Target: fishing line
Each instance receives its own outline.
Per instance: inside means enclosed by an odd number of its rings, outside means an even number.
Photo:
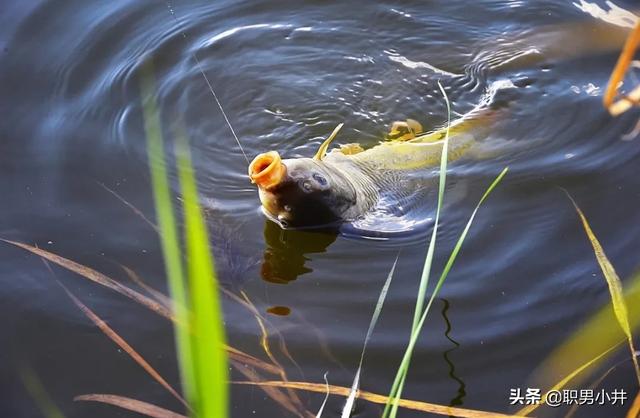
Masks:
[[[225,121],[236,141],[248,165],[249,164],[249,160],[231,123],[211,83],[205,73],[199,59],[198,58],[196,52],[190,53],[196,64],[197,68],[202,75]],[[169,1],[166,1],[166,5],[177,26],[179,27],[180,23],[176,15],[173,7]],[[185,41],[187,41],[187,37],[184,31],[180,30],[182,36]]]

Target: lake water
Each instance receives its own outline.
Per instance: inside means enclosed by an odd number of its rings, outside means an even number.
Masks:
[[[640,245],[640,181],[636,164],[640,143],[621,139],[637,122],[633,112],[613,120],[602,107],[602,93],[619,52],[615,49],[561,54],[544,51],[585,39],[561,28],[595,20],[584,11],[588,2],[514,0],[446,1],[171,1],[22,1],[3,5],[0,22],[0,237],[45,248],[131,285],[120,265],[128,266],[154,288],[167,292],[157,232],[111,191],[154,220],[140,97],[140,59],[152,55],[157,79],[157,97],[169,143],[172,123],[181,120],[191,141],[196,171],[223,285],[229,292],[244,293],[269,322],[274,352],[291,380],[321,383],[326,370],[331,384],[350,387],[371,315],[385,279],[398,253],[398,266],[382,315],[367,350],[362,373],[362,389],[386,395],[407,342],[418,284],[434,216],[436,170],[423,170],[426,192],[409,217],[363,219],[359,229],[346,226],[340,234],[280,230],[261,213],[256,190],[247,178],[247,164],[206,83],[211,82],[249,158],[272,149],[287,157],[310,156],[339,122],[346,123],[337,141],[376,145],[394,120],[417,119],[428,129],[442,125],[448,114],[436,82],[444,85],[456,116],[474,107],[492,86],[503,86],[495,98],[506,108],[480,153],[451,164],[434,265],[439,273],[481,194],[506,165],[511,169],[478,214],[454,268],[437,299],[415,353],[404,396],[409,399],[497,412],[515,412],[509,401],[510,388],[525,387],[532,371],[586,318],[609,300],[607,287],[572,205],[560,188],[566,188],[581,206],[623,280],[638,267],[637,249]],[[36,417],[39,410],[21,382],[20,371],[29,366],[66,417],[135,416],[107,405],[73,402],[73,396],[86,393],[112,393],[143,400],[181,412],[181,405],[86,319],[56,282],[60,281],[123,336],[174,385],[179,384],[171,324],[129,300],[56,266],[49,269],[39,258],[4,243],[0,247],[0,415],[10,417]],[[224,306],[229,344],[264,360],[259,328],[250,310],[226,296]],[[233,386],[232,417],[293,417],[257,387]],[[607,377],[602,387],[637,391],[631,365],[627,362]],[[627,408],[583,408],[577,414],[584,417],[623,417]],[[322,394],[299,393],[304,405],[315,414],[322,401]],[[381,407],[361,401],[356,417],[379,417]],[[339,416],[343,398],[331,397],[324,416]],[[279,349],[279,332],[295,364]],[[549,409],[546,416],[564,416],[566,409]],[[402,417],[425,416],[403,409]],[[233,371],[234,381],[246,378]]]

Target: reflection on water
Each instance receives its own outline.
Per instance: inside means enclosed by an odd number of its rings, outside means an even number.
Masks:
[[[399,249],[403,252],[382,316],[368,348],[362,375],[363,389],[386,393],[406,343],[437,190],[434,171],[421,173],[409,223],[393,224],[400,207],[391,207],[347,231],[283,231],[259,213],[256,190],[248,182],[246,161],[228,129],[194,57],[214,88],[249,157],[273,148],[288,158],[313,155],[324,138],[338,123],[345,122],[339,141],[376,145],[394,120],[417,119],[427,128],[441,126],[448,116],[437,83],[445,87],[456,117],[476,106],[494,82],[513,83],[497,97],[506,110],[485,142],[486,155],[451,164],[433,268],[442,265],[485,187],[507,165],[510,172],[479,213],[441,295],[455,308],[433,316],[417,346],[406,397],[432,402],[506,412],[509,387],[519,387],[539,362],[583,318],[607,298],[599,270],[569,203],[556,186],[566,187],[585,212],[622,278],[638,266],[635,250],[640,246],[640,176],[636,176],[640,144],[619,141],[636,123],[637,113],[612,120],[602,108],[601,95],[617,56],[613,47],[622,30],[595,23],[595,16],[627,27],[631,16],[603,2],[551,0],[355,1],[172,0],[178,25],[161,0],[82,1],[78,0],[30,0],[10,3],[0,14],[0,237],[40,246],[125,281],[129,280],[114,263],[125,265],[156,289],[167,290],[156,232],[98,184],[104,184],[154,222],[139,91],[139,59],[153,55],[158,81],[158,102],[167,133],[175,115],[183,115],[203,199],[210,200],[208,218],[220,278],[227,287],[245,292],[281,334],[307,381],[321,382],[326,370],[332,384],[350,386],[354,371],[337,368],[328,351],[345,367],[357,364],[363,339],[384,278]],[[0,315],[5,325],[0,342],[29,361],[67,417],[112,417],[113,409],[73,402],[73,396],[87,392],[113,391],[176,409],[181,408],[129,363],[67,301],[39,260],[0,246]],[[55,270],[58,278],[135,345],[173,383],[178,382],[171,327],[133,305],[64,271]],[[0,350],[0,379],[2,416],[31,417],[38,413],[19,382],[13,354]],[[229,343],[263,359],[259,328],[245,308],[228,301],[224,305]],[[233,417],[286,416],[282,408],[255,388],[233,387]],[[623,416],[617,408],[602,412],[584,409],[582,417]],[[629,383],[624,365],[608,384],[623,387]],[[362,418],[379,417],[379,407],[368,404],[360,410]],[[317,412],[322,397],[307,396],[308,408]],[[343,400],[331,398],[329,411],[338,415]],[[409,236],[390,233],[399,230],[420,231]],[[616,5],[629,10],[633,2],[617,1]],[[402,417],[422,416],[405,410]],[[315,330],[326,336],[319,344]]]
[[[309,260],[306,255],[316,253],[323,253],[336,239],[338,235],[338,230],[283,230],[277,223],[265,218],[264,234],[265,247],[261,270],[262,278],[266,281],[279,284],[285,284],[297,279],[301,275],[313,271],[305,263]]]
[[[450,406],[458,406],[463,405],[466,394],[466,384],[462,379],[455,374],[455,365],[449,356],[461,345],[451,337],[452,326],[447,315],[450,305],[449,301],[445,299],[441,299],[443,303],[442,314],[446,325],[445,336],[454,346],[443,353],[444,358],[449,367],[449,375],[453,380],[459,384],[456,396],[449,403]]]
[[[291,312],[291,308],[284,306],[273,306],[266,309],[266,312],[274,315],[281,316],[288,316]]]

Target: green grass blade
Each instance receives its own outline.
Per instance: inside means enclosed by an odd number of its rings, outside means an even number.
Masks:
[[[369,326],[364,342],[357,371],[341,415],[341,418],[349,418],[353,409],[357,392],[359,388],[360,378],[362,366],[366,349],[381,312],[392,280],[394,276],[395,269],[398,261],[398,256],[397,256],[387,277],[380,294],[373,314]]]
[[[186,325],[189,321],[188,302],[185,276],[173,206],[164,155],[164,145],[160,117],[155,96],[155,77],[152,63],[149,59],[143,64],[141,78],[141,89],[145,130],[147,141],[147,148],[157,221],[165,265],[176,321],[174,326],[177,354],[180,366],[181,379],[185,396],[188,402],[192,404],[196,395],[196,387],[194,365],[192,356],[190,332]]]
[[[198,397],[195,405],[196,415],[202,418],[220,418],[228,416],[228,370],[225,349],[225,338],[222,311],[218,293],[214,262],[210,249],[207,229],[199,202],[197,188],[188,144],[185,135],[181,133],[178,136],[178,151],[177,156],[178,172],[184,200],[185,222],[185,242],[188,261],[189,292],[191,299],[192,350],[198,389]]]
[[[545,393],[549,394],[549,392],[562,390],[566,385],[584,371],[598,363],[602,359],[613,352],[621,343],[620,343],[608,348],[608,349],[579,367],[566,376]],[[539,403],[535,403],[528,405],[517,412],[517,415],[527,416],[539,407],[545,404],[548,396],[544,395]]]
[[[392,405],[388,416],[392,418],[396,416],[398,408],[398,401],[401,397],[412,354],[423,326],[433,302],[447,277],[462,247],[464,241],[478,211],[485,200],[500,182],[507,172],[509,168],[505,168],[495,180],[491,184],[485,192],[473,211],[450,256],[442,272],[429,301],[419,321],[416,331],[412,333],[411,338],[394,381],[394,386],[399,389],[392,395]]]
[[[447,106],[447,125],[444,138],[440,162],[439,180],[438,197],[434,225],[422,271],[411,330],[411,334],[416,332],[426,297],[426,292],[430,276],[434,253],[438,228],[441,209],[444,197],[444,193],[446,184],[446,174],[448,158],[448,148],[451,120],[451,109],[447,94],[438,80],[438,86],[443,96]],[[396,392],[402,391],[400,380],[395,380],[390,391],[390,398],[393,398]],[[382,417],[386,417],[390,411],[391,405],[386,404]]]
[[[628,309],[626,305],[622,288],[622,283],[612,264],[607,257],[599,241],[593,232],[586,218],[581,210],[571,196],[567,192],[567,195],[573,204],[581,220],[582,224],[587,236],[593,247],[594,253],[608,286],[614,312],[617,319],[618,323],[626,336],[634,366],[637,380],[640,386],[640,367],[637,359],[635,355],[636,350],[633,341],[633,337],[629,320]]]
[[[611,300],[593,315],[559,346],[554,351],[538,368],[534,374],[534,378],[529,382],[528,387],[552,387],[548,390],[561,390],[569,383],[574,387],[579,387],[603,361],[609,357],[623,344],[627,342],[626,335],[620,327]],[[640,326],[640,274],[635,274],[629,281],[624,297],[625,303],[629,309],[630,326],[632,330],[637,330]],[[541,406],[542,402],[537,405],[530,405],[518,411],[518,415],[528,415]]]
[[[33,369],[29,366],[26,365],[21,368],[19,375],[25,388],[44,417],[49,418],[65,418],[65,416],[51,398],[41,381]]]
[[[440,214],[444,197],[444,193],[446,184],[446,174],[448,158],[448,148],[451,119],[451,112],[450,103],[442,85],[438,80],[438,85],[447,105],[447,126],[443,143],[440,166],[439,184],[437,204],[434,225],[421,277],[418,295],[415,308],[412,326],[412,332],[416,327],[422,312],[433,259],[439,222]]]

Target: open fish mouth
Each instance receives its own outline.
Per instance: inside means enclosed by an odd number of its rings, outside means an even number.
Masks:
[[[252,182],[256,184],[261,188],[266,190],[275,186],[281,182],[286,176],[286,166],[282,163],[282,159],[277,151],[271,151],[269,152],[260,154],[256,156],[249,166],[248,171],[249,176]]]

